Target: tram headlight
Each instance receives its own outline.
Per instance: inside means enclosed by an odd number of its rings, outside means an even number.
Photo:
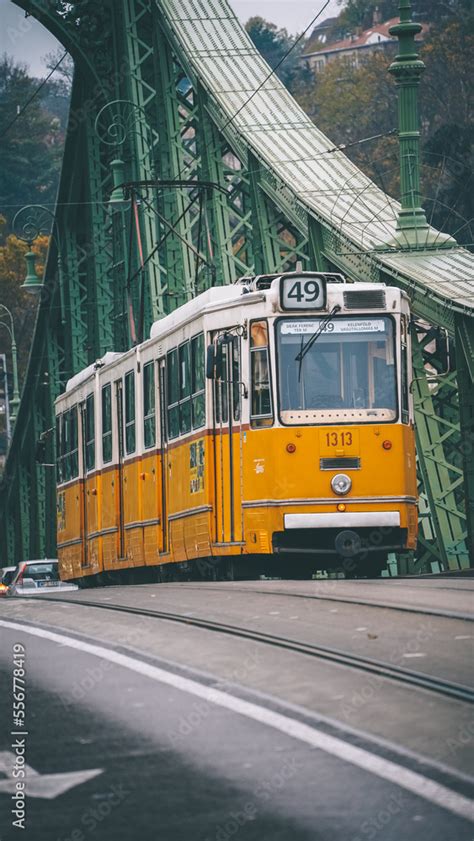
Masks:
[[[350,490],[352,486],[352,481],[348,475],[340,473],[342,474],[336,474],[331,480],[331,487],[333,491],[337,494],[342,496],[347,494]]]

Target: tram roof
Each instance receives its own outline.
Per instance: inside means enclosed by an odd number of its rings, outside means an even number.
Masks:
[[[103,369],[136,352],[139,347],[145,346],[152,340],[165,337],[197,316],[219,311],[234,305],[238,302],[247,305],[264,300],[264,291],[269,292],[268,288],[258,288],[258,281],[263,278],[271,280],[281,277],[284,273],[280,274],[240,278],[234,284],[209,288],[175,310],[152,324],[149,337],[140,345],[123,352],[107,352],[100,358],[69,379],[66,385],[65,393],[70,392],[84,383],[95,374],[98,368]],[[368,291],[373,292],[375,287],[390,289],[398,295],[402,294],[400,289],[396,287],[390,287],[383,283],[375,284],[371,282],[365,283],[359,282],[355,284],[350,282],[346,284],[352,288],[356,286],[359,291]],[[301,272],[303,276],[319,273]],[[346,286],[345,282],[336,285]]]
[[[171,331],[191,318],[203,312],[215,309],[219,310],[239,299],[244,295],[249,302],[261,299],[261,292],[255,293],[249,293],[248,288],[238,283],[230,285],[213,287],[205,291],[162,318],[154,322],[151,327],[150,334],[151,339],[158,337]]]

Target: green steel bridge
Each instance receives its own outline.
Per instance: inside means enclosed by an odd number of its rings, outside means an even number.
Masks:
[[[59,39],[76,63],[60,187],[30,359],[0,492],[0,560],[55,556],[55,486],[53,424],[53,403],[70,376],[110,350],[123,350],[148,333],[151,323],[211,284],[228,284],[240,275],[288,270],[300,260],[304,269],[341,271],[352,279],[396,284],[409,294],[413,309],[414,385],[420,490],[421,538],[417,558],[399,558],[399,571],[465,568],[474,556],[474,255],[427,224],[419,194],[416,89],[423,66],[415,54],[409,0],[401,0],[400,55],[391,68],[400,89],[401,206],[376,186],[314,125],[261,58],[226,0],[79,0],[14,0],[17,6],[34,16]],[[32,239],[43,223],[31,209],[24,219]]]

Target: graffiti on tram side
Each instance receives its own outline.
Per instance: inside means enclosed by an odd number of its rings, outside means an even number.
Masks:
[[[192,494],[204,491],[204,471],[205,457],[204,438],[190,444],[190,493]]]
[[[65,517],[66,512],[65,497],[65,492],[60,492],[57,496],[57,527],[58,531],[62,531],[66,528]]]

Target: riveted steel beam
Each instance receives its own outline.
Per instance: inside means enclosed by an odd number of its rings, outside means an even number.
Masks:
[[[459,451],[463,470],[463,492],[467,521],[467,538],[468,552],[472,563],[474,563],[474,323],[460,317],[457,319],[456,342],[457,379],[458,384],[460,431]]]
[[[438,561],[441,568],[457,569],[469,566],[469,558],[466,540],[466,517],[460,497],[463,480],[462,470],[452,452],[459,445],[459,427],[450,413],[448,399],[456,396],[455,377],[453,373],[443,375],[440,371],[439,378],[433,365],[435,351],[428,351],[431,358],[428,369],[424,347],[434,342],[428,331],[424,334],[412,329],[414,376],[413,391],[416,416],[415,426],[420,484],[420,554],[426,562]]]

